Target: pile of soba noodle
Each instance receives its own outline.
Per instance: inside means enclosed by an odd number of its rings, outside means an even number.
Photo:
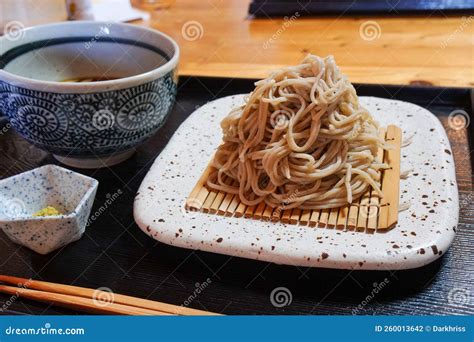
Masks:
[[[275,72],[269,77],[255,83],[256,89],[246,97],[246,104],[233,110],[221,123],[223,134],[223,143],[219,146],[212,163],[216,170],[210,175],[207,183],[210,188],[238,195],[241,202],[247,205],[257,205],[263,201],[271,207],[314,209],[337,208],[353,202],[371,188],[381,197],[380,182],[380,170],[388,167],[376,157],[379,147],[386,148],[384,141],[379,136],[379,127],[368,111],[360,105],[354,88],[345,75],[341,74],[332,56],[324,58],[309,54],[300,65],[285,68]]]

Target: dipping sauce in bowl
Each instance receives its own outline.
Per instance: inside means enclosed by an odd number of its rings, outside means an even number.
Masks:
[[[155,134],[165,121],[174,103],[177,79],[176,70],[179,58],[179,47],[170,37],[158,31],[138,26],[119,23],[78,21],[39,26],[25,29],[17,39],[11,39],[7,36],[0,37],[0,114],[6,115],[17,132],[31,143],[50,152],[64,164],[76,167],[93,168],[108,166],[119,163],[132,155],[136,147]]]
[[[83,77],[75,78],[71,79],[67,79],[62,81],[63,82],[71,83],[71,82],[75,83],[90,82],[98,82],[115,80],[121,78],[121,77],[114,78],[99,76],[95,76],[87,77],[89,76],[85,76]]]

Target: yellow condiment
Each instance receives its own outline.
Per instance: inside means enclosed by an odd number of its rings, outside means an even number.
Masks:
[[[50,216],[57,216],[62,214],[55,208],[51,206],[48,206],[40,210],[33,214],[33,216],[39,217]]]

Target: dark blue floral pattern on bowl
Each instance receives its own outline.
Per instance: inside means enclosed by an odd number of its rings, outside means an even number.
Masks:
[[[75,157],[84,157],[106,155],[127,150],[137,146],[155,133],[165,121],[174,103],[177,89],[176,81],[173,71],[156,80],[130,88],[88,94],[63,94],[26,89],[8,84],[0,80],[0,115],[6,115],[9,119],[11,124],[19,134],[33,144],[54,154]]]

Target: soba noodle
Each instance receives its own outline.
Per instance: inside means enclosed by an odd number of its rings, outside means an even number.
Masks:
[[[341,207],[356,200],[371,187],[380,197],[380,170],[388,166],[376,157],[379,147],[387,148],[379,133],[380,129],[367,110],[360,105],[354,88],[345,75],[341,74],[332,56],[322,58],[309,54],[300,65],[285,68],[275,72],[269,77],[255,83],[256,87],[248,96],[244,106],[234,109],[221,123],[223,134],[223,142],[218,148],[212,163],[216,170],[209,176],[207,184],[212,189],[238,195],[241,202],[247,205],[257,205],[263,201],[271,207],[285,206],[285,208],[320,209]]]

